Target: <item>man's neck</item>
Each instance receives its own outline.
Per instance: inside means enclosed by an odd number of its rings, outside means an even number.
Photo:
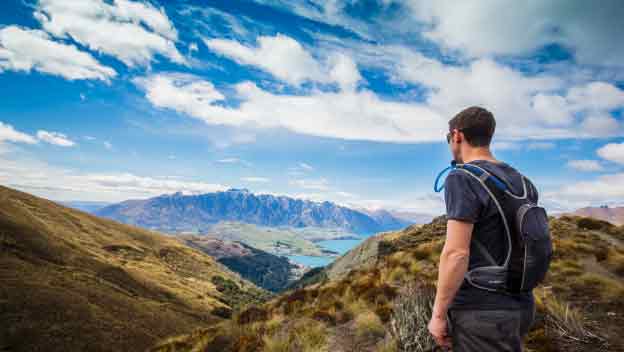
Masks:
[[[489,148],[472,148],[472,149],[465,151],[462,159],[464,163],[468,163],[475,160],[484,160],[494,162],[499,162],[492,154]]]

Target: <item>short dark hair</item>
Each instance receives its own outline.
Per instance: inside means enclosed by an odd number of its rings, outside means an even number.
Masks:
[[[465,138],[470,145],[476,147],[480,147],[489,146],[493,137],[496,125],[496,122],[492,113],[484,108],[476,106],[472,106],[463,110],[453,117],[449,122],[449,131],[456,129],[464,133]]]

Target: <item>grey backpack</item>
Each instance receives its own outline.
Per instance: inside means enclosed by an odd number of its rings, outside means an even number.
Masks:
[[[545,209],[531,202],[527,196],[526,178],[522,175],[523,189],[523,195],[513,194],[507,184],[484,169],[472,164],[457,164],[456,168],[465,172],[478,180],[492,198],[501,216],[505,228],[508,252],[503,263],[497,263],[484,246],[475,238],[471,239],[474,245],[490,263],[490,265],[475,268],[466,273],[465,278],[471,285],[484,290],[513,293],[530,291],[538,285],[544,278],[548,270],[552,256],[552,243],[548,225],[548,218]]]

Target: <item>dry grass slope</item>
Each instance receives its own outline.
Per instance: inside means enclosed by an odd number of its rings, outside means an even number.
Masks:
[[[232,306],[257,300],[266,294],[227,269],[208,256],[165,236],[98,218],[0,185],[0,351],[143,351],[166,337],[217,323]]]
[[[309,285],[285,293],[264,304],[250,308],[231,320],[217,324],[212,328],[175,338],[176,344],[165,341],[153,350],[158,351],[308,351],[423,351],[431,351],[431,341],[424,338],[416,342],[406,331],[422,331],[431,299],[431,286],[437,278],[437,264],[445,233],[445,219],[441,217],[424,226],[413,226],[399,232],[384,234],[378,244],[377,255],[358,270],[350,270],[347,275],[317,275],[317,280],[308,280]],[[605,222],[576,217],[564,217],[560,219],[552,219],[550,224],[556,252],[552,268],[544,285],[536,291],[539,314],[526,342],[527,351],[624,351],[624,285],[622,267],[624,251],[624,229]],[[414,285],[422,289],[405,294]],[[301,329],[302,324],[310,329]]]

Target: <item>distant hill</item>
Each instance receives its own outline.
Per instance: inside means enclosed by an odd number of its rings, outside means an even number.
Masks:
[[[66,201],[64,202],[60,202],[60,204],[65,206],[86,212],[92,213],[111,204],[110,202],[87,201]]]
[[[130,200],[105,207],[96,211],[96,215],[107,217],[121,222],[168,233],[203,233],[209,231],[212,225],[221,221],[232,221],[274,227],[278,226],[339,228],[358,234],[370,234],[404,227],[407,222],[386,214],[381,218],[375,218],[362,212],[328,202],[318,202],[264,194],[256,195],[244,189],[230,189],[230,190],[199,195],[184,195],[180,193],[160,196],[143,200]]]
[[[624,207],[608,207],[587,207],[579,209],[571,214],[575,215],[594,218],[606,221],[618,225],[624,224]]]
[[[323,256],[332,256],[337,255],[337,253],[329,251],[314,243],[326,239],[358,239],[358,236],[334,229],[328,229],[307,227],[303,228],[281,227],[269,227],[239,222],[224,221],[214,225],[207,231],[202,234],[202,236],[215,238],[227,241],[237,241],[270,253],[281,256],[292,255]]]
[[[173,238],[97,217],[24,193],[0,186],[0,351],[143,351],[164,337],[217,322],[228,316],[234,307],[251,302],[257,302],[268,294],[204,253],[185,245]]]
[[[241,242],[230,241],[226,241],[206,236],[181,236],[180,239],[190,246],[198,249],[209,255],[233,271],[238,273],[244,278],[265,289],[276,292],[283,289],[293,282],[299,279],[307,268],[290,262],[287,258],[274,255],[247,245]]]
[[[230,320],[221,322],[209,328],[165,340],[154,347],[153,351],[293,351],[434,351],[433,342],[425,326],[430,318],[437,276],[437,267],[446,232],[446,217],[438,217],[428,224],[410,226],[400,231],[379,234],[368,239],[327,267],[312,270],[293,286],[298,288],[283,293],[260,305],[249,307]],[[537,315],[526,340],[525,351],[578,352],[583,351],[620,352],[624,350],[624,227],[589,218],[565,216],[550,219],[550,228],[554,244],[553,262],[544,284],[535,290]]]

